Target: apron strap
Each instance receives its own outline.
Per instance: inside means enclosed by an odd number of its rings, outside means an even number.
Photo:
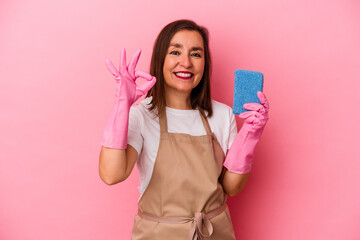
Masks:
[[[206,116],[205,117],[204,112],[199,110],[200,115],[204,126],[207,133],[207,134],[211,135],[212,134],[211,129]]]
[[[160,132],[161,134],[163,133],[167,133],[168,131],[167,123],[166,112],[166,107],[163,112],[160,114],[159,115]]]

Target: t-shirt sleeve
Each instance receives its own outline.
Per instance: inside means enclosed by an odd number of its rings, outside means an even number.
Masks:
[[[140,155],[143,144],[143,138],[142,134],[143,124],[143,119],[141,113],[141,111],[135,107],[131,107],[130,110],[129,114],[128,135],[127,143],[136,149],[138,156]]]
[[[232,108],[229,114],[230,114],[230,131],[228,144],[228,148],[229,150],[233,142],[234,141],[237,134],[237,126],[235,116],[232,112]]]

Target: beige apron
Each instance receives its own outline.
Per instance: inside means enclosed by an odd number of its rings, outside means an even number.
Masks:
[[[167,127],[166,111],[159,116],[160,128],[160,141],[152,175],[150,182],[138,203],[138,212],[135,216],[131,240],[191,240],[195,239],[230,240],[236,239],[229,210],[226,204],[227,197],[218,179],[221,173],[224,159],[224,154],[219,143],[211,130],[206,117],[200,114],[207,134],[200,136],[178,133],[169,133]]]

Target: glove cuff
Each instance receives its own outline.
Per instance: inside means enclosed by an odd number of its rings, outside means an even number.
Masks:
[[[114,104],[104,130],[101,141],[101,145],[106,147],[118,149],[127,149],[127,140],[128,128],[129,114],[130,106],[131,106],[130,102],[123,99],[119,99],[117,98]]]

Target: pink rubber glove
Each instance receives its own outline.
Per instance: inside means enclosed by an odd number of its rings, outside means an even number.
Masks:
[[[109,70],[116,78],[116,95],[115,102],[107,122],[101,141],[101,145],[106,147],[118,149],[127,149],[128,122],[129,118],[129,112],[131,105],[149,90],[156,83],[156,78],[146,73],[139,71],[135,71],[135,68],[141,53],[140,49],[137,50],[128,66],[126,66],[126,53],[125,49],[122,49],[120,59],[119,72],[110,60],[106,59],[106,65]],[[141,77],[148,80],[139,86],[137,86],[135,82],[138,77]]]
[[[229,171],[240,174],[244,174],[250,172],[252,166],[254,150],[259,140],[267,122],[269,118],[268,115],[269,105],[267,100],[263,92],[259,91],[257,95],[261,103],[247,103],[243,105],[245,109],[254,111],[249,111],[241,113],[238,117],[245,119],[242,127],[236,136],[234,141],[231,146],[223,164]]]

